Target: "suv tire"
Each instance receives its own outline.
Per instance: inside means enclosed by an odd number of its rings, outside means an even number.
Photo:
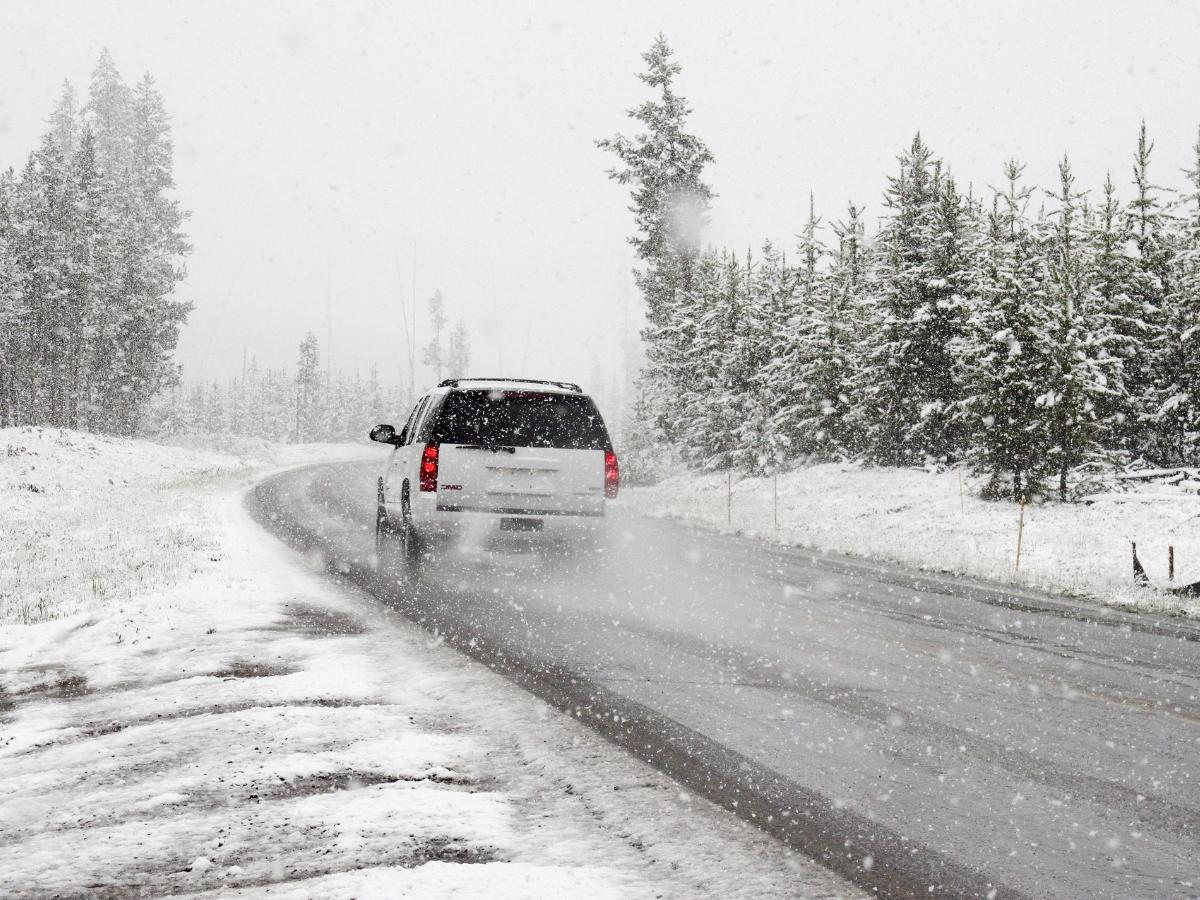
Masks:
[[[415,576],[419,572],[423,548],[423,542],[412,523],[409,486],[406,481],[401,497],[402,518],[399,529],[399,551],[400,561],[408,574]]]

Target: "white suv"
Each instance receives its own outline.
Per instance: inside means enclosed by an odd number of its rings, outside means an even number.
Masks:
[[[593,530],[605,513],[606,500],[617,497],[620,473],[609,435],[594,401],[571,383],[518,379],[450,379],[420,398],[399,434],[391,425],[377,425],[369,434],[373,441],[395,445],[377,488],[376,548],[381,560],[398,551],[404,564],[415,567],[424,549],[434,540],[470,536],[482,538],[512,533],[532,538],[562,538]]]

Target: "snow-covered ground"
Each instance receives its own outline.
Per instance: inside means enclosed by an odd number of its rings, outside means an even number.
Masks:
[[[824,464],[797,469],[774,478],[733,478],[730,492],[725,474],[679,473],[655,485],[624,490],[623,502],[637,511],[778,542],[902,563],[921,568],[1095,598],[1111,603],[1200,616],[1200,602],[1133,586],[1130,542],[1136,542],[1140,559],[1154,585],[1168,584],[1168,548],[1174,546],[1177,585],[1200,581],[1200,497],[1180,486],[1132,485],[1129,493],[1104,495],[1091,503],[1036,502],[1025,506],[1019,569],[1016,555],[1021,512],[1016,503],[981,501],[978,480],[960,473]]]
[[[236,453],[121,439],[57,429],[0,428],[0,621],[38,622],[174,585],[220,561],[221,547],[216,543],[208,505],[213,492],[226,489],[279,466],[379,454],[375,447],[352,444],[276,445],[247,441],[235,442]]]
[[[18,576],[5,575],[6,607],[17,617],[0,626],[0,896],[146,895],[349,897],[859,896],[856,890],[628,756],[483,667],[456,654],[366,596],[335,585],[254,525],[241,505],[244,491],[268,466],[381,451],[377,447],[300,448],[273,462],[68,433],[0,431],[0,446],[22,448],[0,458],[5,565],[20,563]],[[87,582],[99,571],[109,589],[93,592]]]

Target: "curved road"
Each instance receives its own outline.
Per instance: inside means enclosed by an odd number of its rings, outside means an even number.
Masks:
[[[329,570],[359,586],[678,780],[882,897],[1200,897],[1200,628],[1180,621],[1107,612],[1091,606],[711,534],[614,510],[601,554],[593,556],[470,551],[440,554],[416,581],[372,565],[375,465],[349,464],[294,470],[260,484],[249,501],[260,522],[298,548],[321,552]]]

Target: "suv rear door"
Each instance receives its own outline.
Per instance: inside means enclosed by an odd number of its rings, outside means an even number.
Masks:
[[[503,390],[455,390],[445,398],[429,439],[439,445],[438,508],[519,515],[602,515],[604,506],[604,457],[611,446],[605,426],[592,400],[582,394],[507,389]]]
[[[413,454],[412,446],[417,428],[431,400],[428,394],[417,401],[402,431],[404,442],[395,448],[388,464],[385,476],[384,490],[385,502],[395,504],[401,503],[403,483],[409,471]]]

